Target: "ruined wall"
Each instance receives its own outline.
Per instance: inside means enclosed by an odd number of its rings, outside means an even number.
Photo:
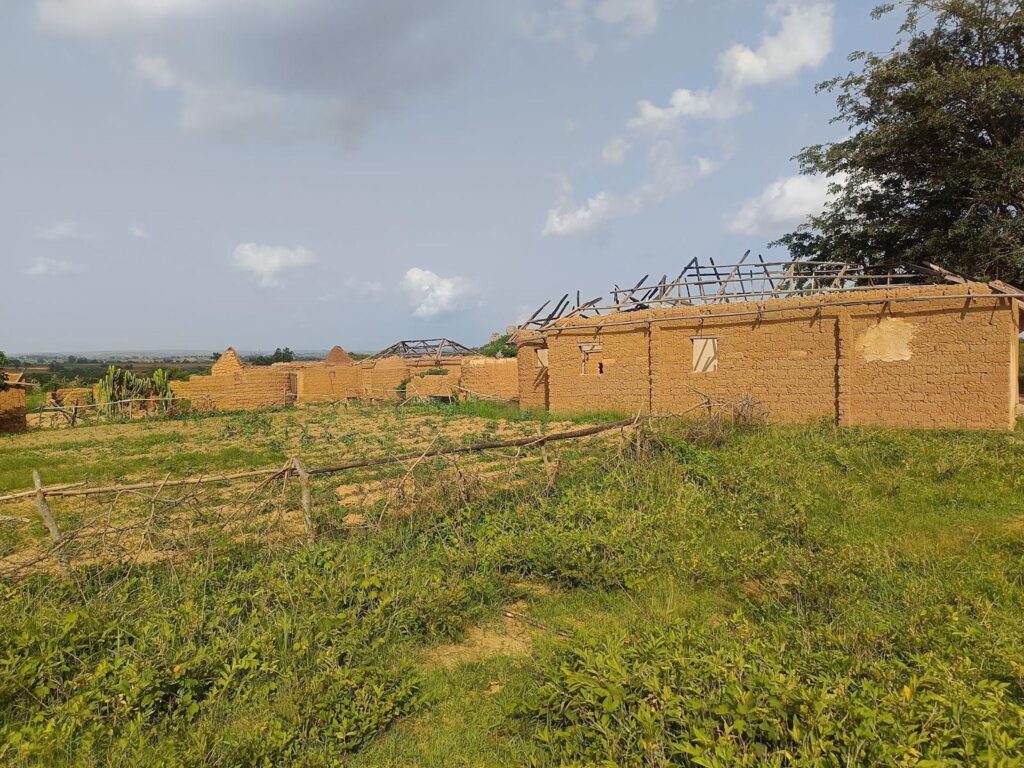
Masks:
[[[460,384],[463,396],[515,401],[519,399],[518,362],[515,358],[500,359],[485,357],[466,357],[462,362]]]
[[[288,371],[271,367],[245,367],[229,372],[219,372],[209,376],[194,376],[184,382],[173,382],[171,386],[175,396],[189,399],[195,410],[240,410],[285,405],[289,400],[286,395],[290,388],[292,374]]]
[[[390,357],[378,360],[369,361],[359,364],[362,371],[362,398],[373,400],[394,401],[399,399],[398,389],[402,382],[411,377],[410,368],[407,362],[399,357]]]
[[[547,362],[548,354],[546,344],[540,334],[529,332],[520,332],[519,347],[517,353],[517,365],[519,400],[520,408],[524,410],[539,410],[548,408],[548,369]]]
[[[645,324],[601,329],[585,326],[552,333],[548,339],[548,372],[549,408],[555,412],[618,411],[626,413],[648,412],[649,400],[648,331]],[[583,348],[589,348],[588,369],[583,371]]]
[[[27,429],[26,414],[26,394],[24,388],[20,387],[8,387],[0,392],[0,433],[9,433],[22,432]]]
[[[430,398],[434,397],[455,398],[459,397],[459,388],[458,369],[453,369],[443,375],[437,374],[418,374],[413,376],[407,385],[406,396],[411,397]]]
[[[218,359],[211,368],[211,375],[215,376],[224,375],[235,373],[243,369],[242,361],[233,347],[229,347]]]
[[[93,389],[86,387],[79,388],[65,388],[56,390],[53,396],[56,403],[62,406],[67,407],[87,405],[95,401]]]
[[[912,427],[1013,428],[1017,370],[1011,366],[1020,323],[1010,301],[949,299],[967,292],[991,293],[985,284],[928,286],[816,297],[822,308],[807,307],[808,299],[637,312],[628,325],[609,327],[608,317],[576,322],[548,335],[550,407],[553,411],[577,412],[595,409],[679,413],[709,397],[732,401],[748,395],[758,399],[771,421],[793,424],[827,418],[842,424],[868,424]],[[912,302],[870,303],[896,296],[917,298]],[[759,307],[763,314],[739,314]],[[520,381],[526,364],[521,354]]]
[[[296,372],[296,402],[301,404],[342,401],[352,398],[359,398],[362,394],[362,370],[358,367],[350,365],[325,365],[317,367],[302,368]]]
[[[406,395],[426,398],[437,397],[464,399],[473,397],[516,401],[519,395],[517,360],[513,359],[498,359],[481,356],[468,356],[442,360],[440,364],[432,359],[409,361],[409,374],[411,378],[406,389]],[[441,367],[445,370],[445,374],[436,373]]]
[[[706,397],[734,402],[748,396],[755,398],[771,421],[785,423],[798,423],[836,417],[836,327],[834,318],[816,317],[810,311],[753,317],[709,318],[702,322],[697,319],[652,325],[653,412],[657,413],[681,412],[703,402]],[[716,360],[704,369],[694,364],[694,347],[704,338],[715,350],[707,354]]]
[[[354,366],[351,359],[340,346],[335,346],[323,361],[301,361],[263,366],[244,365],[234,349],[229,347],[213,366],[209,376],[194,376],[184,382],[173,382],[172,387],[175,396],[191,399],[193,408],[200,410],[235,410],[285,405],[294,402],[304,403],[334,401],[362,396],[362,370]]]
[[[842,423],[854,425],[879,424],[906,427],[956,428],[1013,428],[1017,371],[1013,364],[1018,330],[1015,311],[1011,310],[1009,300],[997,306],[990,300],[969,304],[962,299],[914,304],[892,304],[885,313],[876,308],[850,308],[849,321],[850,355],[840,358],[840,381],[848,386],[848,412],[843,413]]]

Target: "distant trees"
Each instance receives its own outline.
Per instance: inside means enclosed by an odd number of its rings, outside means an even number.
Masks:
[[[254,365],[260,365],[267,366],[275,363],[292,362],[296,359],[293,352],[289,347],[277,348],[273,354],[269,356],[263,355],[253,357],[248,362]]]
[[[486,344],[477,350],[481,355],[492,357],[497,357],[512,358],[516,356],[517,351],[514,345],[510,344],[510,335],[506,334],[496,337]]]
[[[877,18],[901,8],[906,14],[897,45],[887,53],[854,53],[850,60],[863,61],[863,70],[818,85],[820,90],[837,91],[838,114],[834,121],[849,128],[849,136],[835,143],[808,147],[798,156],[804,173],[827,175],[832,181],[833,198],[824,211],[778,241],[799,258],[849,261],[868,265],[894,261],[933,261],[973,277],[1024,283],[1024,0],[905,0],[880,6],[872,14]]]

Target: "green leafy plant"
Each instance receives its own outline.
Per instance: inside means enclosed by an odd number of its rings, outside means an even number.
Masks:
[[[164,411],[169,410],[173,404],[173,394],[170,376],[162,369],[157,369],[151,377],[140,376],[129,370],[110,365],[104,377],[100,379],[95,389],[98,404],[106,406],[104,410],[109,414],[130,412],[133,408],[128,401],[155,399],[157,408]]]
[[[510,335],[506,334],[498,337],[479,348],[477,352],[482,355],[492,357],[512,358],[516,357],[517,351],[514,345],[509,343]]]

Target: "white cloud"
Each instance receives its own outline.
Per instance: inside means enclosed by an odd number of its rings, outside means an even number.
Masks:
[[[591,196],[582,204],[573,203],[571,191],[565,192],[548,213],[543,231],[544,235],[567,235],[591,232],[614,218],[639,212],[682,190],[694,180],[715,172],[729,153],[726,147],[717,149],[718,161],[699,154],[688,164],[681,163],[677,146],[683,139],[683,126],[690,120],[730,120],[749,110],[746,89],[793,77],[804,69],[819,66],[832,48],[832,0],[776,0],[767,7],[767,16],[771,31],[764,33],[756,49],[736,43],[720,54],[718,83],[712,88],[695,89],[679,88],[673,91],[666,106],[660,106],[646,99],[637,102],[637,114],[626,122],[626,132],[609,140],[602,149],[602,162],[607,165],[623,165],[633,144],[655,142],[648,154],[647,180],[631,193],[619,195],[607,190]],[[643,9],[652,10],[646,3],[624,1],[607,4],[604,12],[610,19],[624,13],[632,7],[637,19],[645,18]]]
[[[71,240],[79,240],[85,238],[76,222],[72,221],[62,221],[40,229],[35,232],[35,239],[50,241]]]
[[[34,259],[32,263],[26,270],[26,274],[33,276],[55,276],[70,273],[75,271],[74,266],[69,262],[65,260],[43,256],[39,256]]]
[[[601,31],[619,32],[628,38],[651,34],[657,25],[661,0],[559,0],[553,3],[548,2],[543,10],[532,9],[521,18],[521,27],[526,35],[540,41],[564,45],[574,51],[578,58],[585,63],[592,59],[599,46],[591,39]]]
[[[148,239],[149,236],[147,231],[143,227],[135,225],[130,228],[130,232],[131,236],[137,239]]]
[[[695,181],[716,171],[718,164],[704,157],[698,157],[688,164],[681,162],[673,143],[661,140],[650,149],[647,160],[647,180],[631,193],[620,196],[604,190],[579,205],[573,203],[571,185],[563,179],[563,196],[548,212],[542,234],[546,236],[586,234],[596,231],[613,219],[625,215],[635,214],[659,204]]]
[[[648,34],[655,29],[658,19],[658,0],[604,0],[596,6],[594,14],[598,20],[610,25],[624,25],[629,34],[636,35]]]
[[[383,295],[385,288],[383,284],[377,281],[361,280],[351,277],[345,279],[344,284],[346,288],[357,292],[361,296],[374,298]]]
[[[610,140],[605,146],[602,151],[602,159],[605,164],[612,165],[623,165],[626,155],[632,145],[627,139],[621,136],[617,136]]]
[[[721,54],[719,62],[720,77],[718,85],[713,89],[691,90],[683,87],[672,92],[667,106],[659,107],[648,100],[638,101],[638,114],[626,124],[633,131],[665,132],[673,129],[685,119],[705,119],[728,120],[750,109],[743,95],[747,88],[793,78],[802,70],[819,67],[831,50],[833,39],[833,9],[831,0],[778,0],[769,6],[766,13],[771,24],[778,27],[776,32],[764,35],[757,50],[738,42]]]
[[[302,247],[291,248],[253,243],[241,243],[234,249],[232,260],[233,265],[236,269],[254,274],[260,286],[271,287],[279,285],[278,275],[285,271],[313,264],[316,260],[316,254]]]
[[[460,276],[442,277],[431,271],[411,267],[406,273],[401,283],[401,287],[408,297],[414,308],[412,314],[417,317],[428,318],[463,308],[475,291],[470,281]]]
[[[599,228],[617,215],[623,203],[603,190],[580,205],[576,206],[570,198],[564,196],[554,207],[548,210],[546,222],[542,232],[544,236],[557,235],[571,235],[591,232]]]
[[[747,108],[740,96],[732,91],[718,89],[714,91],[704,90],[697,91],[681,88],[672,93],[667,107],[659,107],[646,99],[638,102],[638,115],[627,122],[627,128],[636,132],[646,132],[661,133],[671,130],[685,118],[717,119],[722,120],[734,117],[742,113]]]
[[[137,53],[133,61],[134,70],[139,77],[162,89],[170,89],[179,85],[179,78],[165,59],[158,56],[151,56]]]
[[[821,212],[829,198],[829,185],[842,180],[823,176],[796,175],[780,179],[770,184],[756,197],[747,201],[731,219],[729,228],[734,234],[779,236],[785,230],[801,223],[810,215]]]
[[[794,78],[801,70],[820,66],[831,50],[833,33],[832,3],[825,0],[780,0],[771,4],[767,11],[769,18],[778,23],[778,32],[764,36],[756,51],[740,43],[731,47],[721,56],[721,67],[724,82],[736,88],[744,88]]]
[[[179,124],[184,131],[238,135],[258,134],[289,139],[308,136],[330,136],[347,145],[355,145],[377,118],[403,108],[413,97],[445,86],[467,67],[484,24],[489,24],[488,3],[459,0],[344,0],[41,0],[34,0],[40,27],[47,32],[98,41],[133,56],[133,70],[141,80],[180,99]]]

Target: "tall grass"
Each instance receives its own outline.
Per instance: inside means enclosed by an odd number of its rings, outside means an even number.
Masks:
[[[314,546],[295,549],[237,546],[171,564],[86,570],[73,585],[44,577],[5,587],[0,614],[0,758],[8,765],[322,765],[349,760],[356,764],[727,765],[1014,764],[1024,752],[1024,668],[1019,655],[1024,626],[1024,443],[1019,434],[924,433],[815,427],[714,432],[668,422],[622,443],[606,440],[565,447],[514,483],[495,489],[464,483],[455,467],[417,467],[426,489],[374,531],[341,532],[330,523],[346,512],[326,486],[318,489],[316,509],[327,535]],[[494,618],[513,599],[527,599],[537,643],[532,658],[518,661],[482,659],[442,672],[423,660],[422,648],[461,638],[471,625]]]

